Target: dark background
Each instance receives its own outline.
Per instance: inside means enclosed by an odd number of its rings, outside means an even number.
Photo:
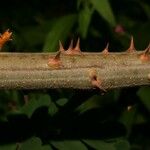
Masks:
[[[139,150],[150,149],[150,87],[137,87],[133,88],[128,88],[112,90],[103,95],[97,90],[86,91],[69,89],[45,90],[0,90],[0,150],[7,149],[11,150],[20,149],[35,149],[39,150],[56,149],[107,149],[124,150],[128,149]],[[57,51],[58,47],[58,41],[62,40],[66,49],[71,39],[77,40],[79,36],[81,40],[81,48],[84,51],[102,51],[108,42],[110,43],[110,51],[120,52],[126,50],[129,46],[131,34],[134,36],[135,46],[137,50],[144,50],[148,45],[150,38],[149,30],[150,28],[150,2],[147,0],[119,0],[99,1],[98,5],[94,5],[91,0],[78,0],[74,1],[68,0],[16,0],[1,2],[0,13],[0,30],[2,34],[8,27],[13,33],[12,37],[13,41],[8,42],[2,49],[3,52],[50,52]]]

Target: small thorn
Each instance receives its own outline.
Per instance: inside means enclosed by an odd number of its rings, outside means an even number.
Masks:
[[[65,53],[70,55],[73,54],[73,41],[72,39],[68,48],[65,52]]]
[[[73,46],[73,40],[71,40],[71,42],[67,51],[65,51],[65,53],[70,55],[81,54],[80,45],[80,39],[78,37],[77,43],[74,49]]]
[[[74,51],[76,51],[81,52],[80,47],[80,38],[78,38],[76,45],[74,49]]]
[[[58,51],[58,52],[54,58],[50,58],[48,61],[48,66],[51,67],[58,68],[60,66],[61,62],[60,61],[60,57],[61,51]]]
[[[108,42],[105,48],[102,52],[104,54],[108,54],[109,52],[109,44]]]
[[[73,40],[71,40],[69,47],[67,51],[72,51],[73,49]]]
[[[135,52],[136,50],[134,44],[134,39],[132,35],[131,38],[129,49],[128,47],[127,52]]]
[[[149,57],[150,49],[150,42],[147,48],[146,48],[144,52],[140,57],[140,58],[143,62],[148,61],[150,60],[150,55]]]
[[[61,41],[59,39],[59,50],[60,52],[64,52],[65,50],[63,46]]]

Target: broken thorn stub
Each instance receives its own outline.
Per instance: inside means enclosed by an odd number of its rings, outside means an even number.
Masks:
[[[98,80],[97,74],[95,69],[91,69],[93,70],[90,70],[89,76],[90,76],[92,86],[99,89],[103,92],[107,92],[106,89],[103,88],[101,84],[102,82],[99,78]]]

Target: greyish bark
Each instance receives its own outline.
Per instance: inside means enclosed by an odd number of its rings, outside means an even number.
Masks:
[[[63,88],[86,89],[99,88],[103,90],[125,87],[129,87],[145,85],[150,85],[150,62],[149,47],[144,51],[129,51],[118,53],[110,53],[106,50],[100,53],[87,53],[75,54],[71,55],[66,53],[20,53],[0,53],[0,89],[32,89],[55,88]]]

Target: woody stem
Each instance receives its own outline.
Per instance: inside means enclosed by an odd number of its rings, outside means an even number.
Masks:
[[[140,51],[136,52],[129,53],[129,52],[102,54],[104,53],[84,53],[81,55],[72,55],[60,54],[60,60],[57,66],[57,62],[49,65],[49,60],[53,60],[56,54],[57,53],[0,53],[0,89],[32,89],[55,88],[63,88],[86,89],[90,89],[95,88],[92,83],[91,78],[91,72],[94,72],[94,76],[100,81],[100,86],[104,89],[111,89],[125,87],[129,87],[145,85],[150,85],[149,75],[150,73],[150,61],[148,60],[144,61],[139,58],[144,53]],[[149,57],[149,54],[146,55]]]

